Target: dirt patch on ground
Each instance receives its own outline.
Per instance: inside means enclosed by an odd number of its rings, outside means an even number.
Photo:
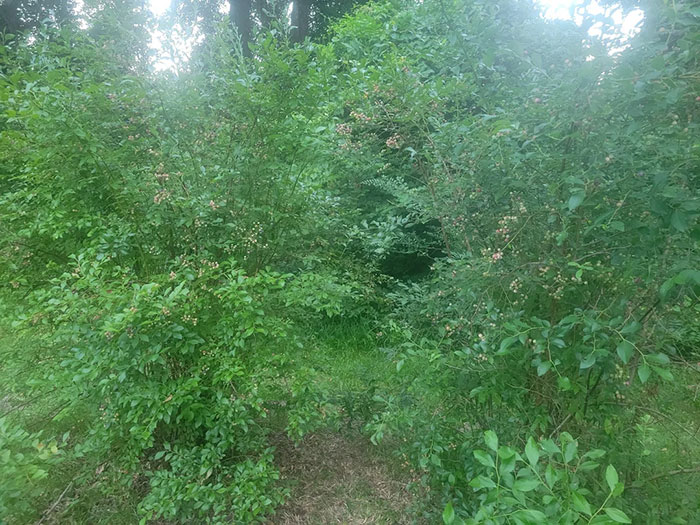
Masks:
[[[316,525],[339,524],[349,525],[370,524],[405,524],[412,523],[407,510],[413,500],[407,486],[408,480],[397,479],[397,475],[376,453],[367,439],[359,435],[345,436],[334,433],[318,433],[307,436],[300,445],[296,446],[285,437],[275,443],[277,460],[283,482],[291,488],[291,498],[269,522],[276,525]]]

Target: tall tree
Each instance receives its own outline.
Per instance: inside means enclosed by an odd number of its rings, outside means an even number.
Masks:
[[[231,24],[235,26],[240,36],[243,54],[250,57],[249,43],[252,35],[252,28],[253,24],[251,8],[252,6],[252,0],[230,0],[230,6],[229,15]]]
[[[311,17],[311,8],[312,0],[294,0],[291,15],[291,23],[293,27],[292,32],[292,40],[298,42],[304,41],[309,32]]]

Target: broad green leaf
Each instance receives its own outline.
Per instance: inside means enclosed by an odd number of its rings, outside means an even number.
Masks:
[[[604,449],[592,449],[584,454],[584,457],[592,459],[598,459],[602,457],[607,453]]]
[[[594,353],[592,353],[588,355],[580,362],[580,368],[583,369],[587,369],[594,365],[596,361],[596,357]]]
[[[641,325],[640,323],[636,321],[632,321],[624,326],[620,332],[624,335],[628,335],[633,334],[637,332],[641,329]]]
[[[450,525],[454,522],[455,518],[455,514],[452,503],[448,502],[442,514],[444,524]]]
[[[480,475],[470,481],[469,484],[472,488],[476,489],[487,488],[487,489],[496,488],[496,483],[488,477]]]
[[[672,381],[674,377],[673,377],[672,373],[668,369],[652,365],[651,367],[652,369],[658,376],[667,381]]]
[[[525,453],[528,460],[530,464],[534,467],[538,463],[540,455],[538,447],[535,441],[532,437],[529,437],[528,441],[525,447]]]
[[[621,221],[612,221],[609,225],[610,229],[612,229],[620,232],[624,232],[625,230],[625,224]]]
[[[476,460],[483,465],[488,467],[495,468],[495,464],[493,458],[489,454],[484,451],[480,450],[474,450],[473,454]]]
[[[484,434],[484,439],[486,444],[491,450],[496,451],[498,450],[498,438],[495,432],[491,430],[487,430]]]
[[[619,481],[619,478],[616,470],[613,465],[608,465],[605,473],[605,477],[610,490],[612,492]]]
[[[608,517],[609,517],[614,521],[618,523],[632,523],[631,519],[622,511],[616,508],[610,507],[604,508],[604,510]]]
[[[659,289],[659,294],[662,299],[664,299],[674,287],[681,285],[685,285],[689,284],[700,285],[700,271],[692,269],[687,269],[680,272],[680,273],[664,282]]]
[[[498,351],[497,354],[500,355],[506,354],[511,345],[515,342],[519,340],[517,336],[511,336],[502,340]]]
[[[511,447],[505,446],[501,446],[498,450],[498,454],[499,458],[504,459],[508,459],[516,455],[517,451]]]
[[[513,485],[513,489],[523,492],[527,492],[533,490],[538,487],[542,483],[536,479],[518,479]]]
[[[579,466],[579,470],[588,471],[590,471],[596,469],[600,464],[594,461],[583,461]]]
[[[565,444],[563,454],[565,463],[569,463],[576,457],[577,451],[578,446],[576,441],[570,441]]]
[[[671,362],[669,358],[666,354],[660,353],[654,354],[648,354],[645,356],[647,361],[660,365],[667,365]]]
[[[621,495],[624,491],[624,484],[620,481],[615,487],[611,495],[614,499],[615,498]]]
[[[627,364],[634,353],[634,346],[629,342],[625,340],[618,345],[616,350],[617,354],[623,362],[623,363]]]
[[[548,522],[546,515],[540,511],[533,509],[522,509],[524,510],[519,510],[513,514],[513,517],[527,524],[536,525],[542,524]]]
[[[567,377],[563,376],[559,376],[557,382],[559,388],[563,391],[568,391],[572,389],[572,387],[571,380]]]
[[[639,366],[639,367],[637,371],[638,376],[640,380],[642,383],[646,383],[651,374],[651,370],[649,366],[645,363],[644,363]]]
[[[681,232],[685,232],[688,228],[688,217],[686,213],[679,209],[675,209],[671,216],[671,225],[677,230]]]
[[[546,470],[545,471],[545,478],[547,485],[551,488],[552,488],[558,479],[557,474],[557,473],[550,463],[549,465],[548,463]]]
[[[505,476],[509,474],[514,471],[516,464],[516,456],[514,455],[510,457],[501,461],[499,467],[499,471],[501,476]]]
[[[561,453],[561,450],[552,439],[544,439],[540,444],[543,449],[548,453],[552,455],[557,453]]]
[[[573,211],[581,205],[585,198],[585,192],[577,192],[570,196],[568,203],[568,207],[570,211]]]
[[[574,490],[571,494],[574,509],[578,511],[589,516],[592,514],[591,507],[589,503],[584,496]]]

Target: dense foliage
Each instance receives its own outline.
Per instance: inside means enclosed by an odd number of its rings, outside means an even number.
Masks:
[[[137,521],[252,523],[267,520],[290,493],[279,481],[270,434],[281,429],[294,441],[321,427],[338,429],[358,421],[366,435],[416,472],[416,490],[425,495],[414,519],[434,523],[690,523],[700,518],[700,498],[687,486],[645,484],[656,472],[641,469],[652,454],[653,429],[644,402],[679,383],[697,388],[700,243],[700,3],[689,1],[612,4],[604,16],[582,12],[582,23],[544,20],[531,1],[428,0],[421,2],[395,0],[370,4],[341,19],[318,41],[291,46],[282,26],[259,29],[245,57],[230,25],[214,23],[178,73],[155,71],[148,41],[153,22],[138,3],[90,4],[84,24],[45,26],[28,35],[5,34],[0,54],[0,247],[4,305],[0,312],[16,332],[33,334],[45,343],[31,357],[31,382],[8,389],[0,405],[0,459],[0,519],[21,524],[39,517],[57,496],[41,480],[66,468],[75,498],[62,512],[76,517],[83,493],[124,491],[136,500]],[[357,327],[367,348],[392,370],[357,392],[330,388],[317,366],[295,360],[295,348],[311,348],[337,325]],[[19,417],[24,402],[47,390],[60,409],[33,429]],[[610,14],[642,8],[645,17],[635,36],[621,35]],[[676,474],[698,480],[691,445],[677,442]],[[682,431],[697,430],[690,416]]]

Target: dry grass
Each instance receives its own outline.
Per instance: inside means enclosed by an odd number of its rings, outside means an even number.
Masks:
[[[284,437],[276,442],[278,462],[282,478],[291,487],[291,498],[277,513],[269,523],[277,525],[321,525],[340,524],[349,525],[372,524],[407,524],[412,522],[407,509],[411,504],[411,495],[407,488],[407,480],[396,479],[396,475],[377,455],[365,438],[356,435],[351,439],[335,433],[317,433],[306,437],[298,447]]]

